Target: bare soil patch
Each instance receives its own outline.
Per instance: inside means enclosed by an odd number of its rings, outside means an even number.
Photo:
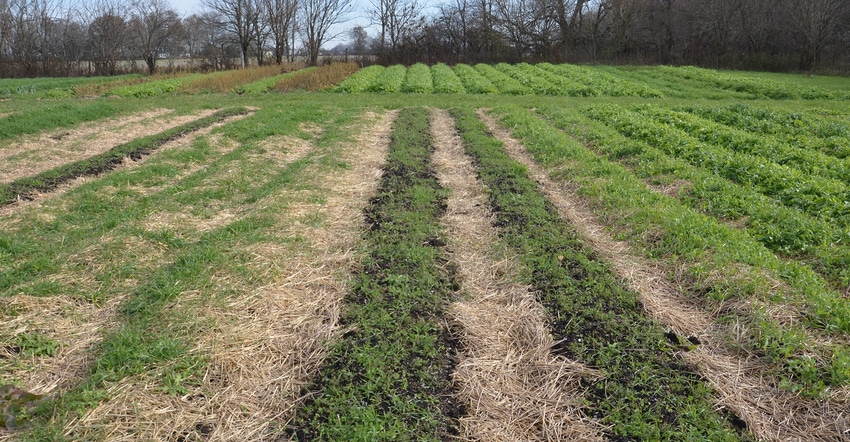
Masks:
[[[555,344],[545,325],[545,313],[529,287],[511,283],[515,275],[516,261],[493,251],[497,234],[487,200],[469,158],[464,155],[462,143],[456,133],[453,122],[445,110],[433,110],[432,131],[436,145],[434,160],[441,185],[451,190],[444,222],[447,226],[450,256],[458,265],[459,276],[470,297],[451,305],[448,315],[457,328],[463,346],[454,377],[460,400],[465,403],[469,414],[461,419],[464,439],[486,441],[532,441],[601,440],[598,427],[579,413],[576,406],[581,395],[579,380],[599,375],[583,365],[552,354],[551,350]]]
[[[565,219],[569,220],[594,249],[609,261],[614,271],[627,282],[629,287],[640,295],[645,309],[654,317],[680,336],[695,337],[700,343],[694,350],[681,353],[681,357],[712,385],[718,394],[718,405],[732,411],[746,423],[748,431],[761,440],[812,440],[835,441],[846,440],[850,426],[846,400],[830,401],[806,400],[778,389],[760,375],[763,369],[755,357],[748,359],[730,355],[723,344],[721,335],[711,316],[688,304],[673,284],[667,280],[663,271],[646,262],[630,251],[626,243],[613,240],[603,224],[599,223],[575,192],[551,180],[545,170],[532,159],[520,142],[512,137],[509,130],[500,127],[495,119],[480,111],[479,116],[493,134],[504,142],[506,148],[516,160],[527,166],[530,176],[538,182],[542,191]]]
[[[295,407],[302,403],[301,390],[311,381],[327,352],[327,343],[340,333],[338,322],[350,272],[358,260],[354,251],[363,225],[362,210],[376,190],[388,144],[391,123],[396,114],[389,113],[379,117],[370,114],[366,119],[377,122],[346,148],[343,159],[353,167],[322,179],[324,202],[303,201],[296,211],[318,213],[327,221],[315,226],[289,221],[290,212],[281,213],[283,236],[305,238],[301,243],[263,243],[249,247],[256,280],[265,282],[260,286],[247,287],[251,291],[225,305],[199,306],[198,316],[213,320],[215,325],[199,338],[194,352],[209,356],[209,364],[201,384],[183,396],[172,396],[162,393],[155,373],[127,380],[115,386],[113,398],[103,403],[70,428],[70,434],[114,440],[183,440],[242,441],[277,440],[276,432],[285,427]],[[307,149],[290,157],[289,162],[311,151]]]

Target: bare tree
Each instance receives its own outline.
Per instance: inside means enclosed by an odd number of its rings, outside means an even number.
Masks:
[[[368,12],[371,19],[380,26],[379,37],[381,53],[388,49],[397,50],[404,40],[410,37],[421,13],[422,5],[415,0],[372,0],[371,7]]]
[[[54,31],[53,46],[52,52],[61,60],[63,73],[64,75],[69,76],[77,73],[81,63],[86,55],[86,46],[87,40],[86,30],[81,21],[77,19],[77,10],[69,8],[65,13],[65,17],[57,21]]]
[[[89,17],[93,17],[88,25],[87,32],[87,41],[88,57],[94,67],[96,75],[116,75],[118,62],[125,54],[128,40],[128,36],[125,7],[116,1],[110,0],[97,0],[87,6],[86,12]]]
[[[743,6],[743,0],[698,0],[691,3],[693,17],[693,28],[702,45],[708,49],[714,59],[716,68],[721,65],[721,58],[724,54],[728,54],[739,35],[741,28],[739,23],[740,13]]]
[[[131,43],[135,53],[145,61],[149,74],[154,74],[156,70],[156,63],[169,46],[170,40],[174,39],[180,30],[181,22],[177,12],[172,9],[165,0],[137,0],[132,4],[133,13],[129,23],[129,29],[132,35]]]
[[[351,50],[354,55],[362,55],[366,53],[369,38],[367,33],[363,26],[356,26],[349,31],[349,36],[351,40]]]
[[[847,0],[791,0],[789,24],[793,30],[802,51],[800,67],[807,70],[813,70],[819,66],[822,54],[826,46],[836,38],[844,8],[847,8]]]
[[[296,21],[298,4],[298,0],[265,0],[265,17],[271,37],[275,61],[278,65],[282,63],[285,55],[291,51],[289,40],[290,35],[296,25]]]
[[[337,36],[329,34],[331,27],[344,21],[346,15],[352,11],[352,0],[300,0],[302,36],[310,65],[317,65],[320,47],[324,42]]]
[[[216,13],[218,24],[230,34],[234,37],[240,48],[241,54],[241,64],[243,68],[248,65],[249,50],[253,41],[256,37],[256,32],[254,28],[257,24],[259,11],[257,10],[255,0],[202,0],[203,4],[212,11]]]
[[[780,14],[782,0],[745,0],[742,4],[740,10],[740,21],[741,31],[746,41],[749,54],[764,54],[767,50],[773,38],[779,31],[778,18]]]

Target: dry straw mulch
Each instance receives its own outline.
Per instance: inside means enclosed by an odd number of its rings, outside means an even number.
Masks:
[[[528,287],[511,283],[517,265],[514,260],[494,252],[497,234],[483,189],[455,131],[453,122],[445,110],[433,110],[432,131],[436,145],[434,160],[441,185],[451,190],[445,221],[448,230],[451,259],[459,265],[459,275],[469,298],[451,304],[448,315],[458,332],[463,347],[454,377],[460,400],[467,405],[469,414],[461,419],[464,440],[485,441],[533,441],[600,440],[600,428],[578,412],[576,405],[581,395],[579,380],[599,376],[596,372],[582,365],[551,353],[554,342],[545,325],[545,313]]]
[[[0,149],[0,183],[7,183],[23,177],[34,175],[59,166],[106,152],[114,147],[134,139],[155,134],[174,127],[211,115],[216,110],[206,110],[189,115],[169,117],[170,109],[155,109],[120,118],[88,123],[74,129],[65,129],[46,134],[26,137],[22,140]]]
[[[242,282],[242,289],[251,291],[225,305],[205,306],[193,299],[201,294],[187,294],[180,302],[197,306],[198,316],[210,319],[215,325],[197,339],[194,353],[208,356],[209,362],[201,385],[181,397],[163,393],[156,372],[126,380],[113,387],[111,398],[73,424],[67,432],[75,437],[115,440],[182,440],[243,441],[276,440],[296,407],[302,403],[301,390],[312,380],[328,349],[328,342],[340,333],[338,322],[350,272],[358,260],[355,252],[363,226],[362,210],[376,190],[387,149],[394,112],[379,116],[369,115],[365,118],[374,124],[353,143],[345,146],[344,159],[351,167],[332,176],[322,177],[324,204],[309,198],[289,205],[289,210],[280,214],[284,227],[283,236],[305,238],[301,244],[265,243],[249,246],[247,251],[254,257],[255,280],[264,282],[258,287]],[[298,222],[305,214],[322,219],[322,223]],[[295,148],[289,162],[310,151]]]
[[[850,404],[845,393],[835,400],[807,400],[776,388],[762,375],[764,368],[754,357],[742,358],[728,352],[723,343],[723,337],[709,315],[690,305],[674,285],[667,280],[663,271],[639,258],[625,242],[616,241],[607,233],[605,228],[585,206],[575,192],[551,180],[545,170],[531,158],[520,142],[483,111],[479,111],[479,116],[493,134],[502,141],[512,157],[526,166],[532,179],[540,183],[541,190],[593,248],[607,259],[616,273],[640,296],[645,309],[655,318],[681,336],[696,336],[703,343],[692,351],[681,353],[681,357],[691,366],[714,388],[718,395],[718,406],[730,409],[746,422],[748,430],[759,440],[778,441],[798,440],[845,441],[850,437]]]

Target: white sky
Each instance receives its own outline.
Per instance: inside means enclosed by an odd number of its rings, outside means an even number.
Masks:
[[[337,39],[327,42],[322,46],[326,49],[330,49],[340,43],[346,43],[349,39],[347,34],[350,29],[358,25],[366,27],[371,37],[374,37],[376,33],[375,29],[368,28],[369,20],[366,16],[366,10],[369,6],[369,0],[355,0],[354,12],[347,17],[347,21],[333,28],[331,34],[342,33]],[[202,11],[204,9],[200,0],[168,0],[172,7],[183,17]]]

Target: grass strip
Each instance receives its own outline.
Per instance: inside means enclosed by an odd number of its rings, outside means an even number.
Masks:
[[[160,146],[170,141],[218,122],[230,117],[249,113],[246,108],[239,107],[221,110],[210,116],[196,120],[151,136],[140,138],[115,147],[104,153],[46,171],[35,176],[22,178],[7,184],[0,185],[0,205],[7,205],[15,202],[20,198],[27,198],[35,192],[44,192],[51,191],[61,184],[78,177],[98,174],[112,169],[122,162],[126,156],[136,160],[150,153]]]
[[[436,441],[456,432],[454,420],[458,415],[459,407],[450,400],[450,377],[455,359],[455,349],[442,315],[457,285],[452,267],[443,259],[444,233],[439,221],[446,208],[446,191],[440,187],[430,163],[433,147],[426,109],[403,109],[394,126],[388,159],[377,195],[365,212],[370,228],[364,235],[369,252],[347,298],[347,310],[341,322],[350,329],[334,346],[312,390],[320,392],[299,412],[289,430],[297,440]]]
[[[596,205],[595,210],[616,230],[618,235],[643,249],[649,257],[666,262],[665,266],[676,271],[695,301],[708,304],[709,308],[719,311],[733,329],[739,320],[749,331],[730,345],[741,345],[770,362],[782,387],[810,396],[828,394],[830,386],[844,385],[850,378],[850,360],[844,347],[833,342],[830,335],[848,325],[847,304],[827,288],[824,281],[808,267],[797,262],[781,260],[745,232],[723,224],[686,206],[678,200],[653,192],[635,175],[622,166],[598,155],[524,109],[512,107],[497,109],[505,126],[514,128],[514,135],[523,138],[525,146],[538,162],[569,180]],[[809,324],[779,325],[754,304],[752,312],[742,317],[721,307],[730,299],[752,299],[776,303],[791,302]],[[560,125],[585,142],[599,148],[624,144],[624,139],[614,130],[591,124],[575,111],[562,114]],[[808,339],[806,326],[820,328],[826,339],[824,345],[815,344]],[[777,280],[785,281],[789,287],[787,291],[772,290]],[[557,112],[548,108],[541,111],[545,116]]]
[[[675,355],[675,349],[668,344],[662,326],[645,314],[637,294],[625,289],[610,268],[585,246],[568,222],[561,219],[553,205],[541,194],[523,166],[510,158],[499,141],[493,138],[471,110],[453,110],[467,153],[472,156],[481,179],[489,189],[489,197],[503,241],[515,249],[529,272],[530,283],[538,290],[538,297],[550,316],[553,335],[559,342],[555,349],[569,358],[602,368],[607,376],[603,380],[589,383],[587,396],[592,413],[609,426],[609,437],[643,440],[682,440],[699,436],[709,440],[736,440],[740,438],[731,425],[716,411],[710,388]]]
[[[68,440],[61,435],[64,426],[113,395],[111,388],[125,378],[155,371],[163,372],[162,384],[167,394],[182,394],[184,384],[199,383],[207,362],[206,357],[193,349],[199,317],[188,316],[192,311],[186,304],[215,302],[222,297],[239,296],[244,288],[239,282],[258,282],[249,265],[256,257],[245,250],[248,245],[276,240],[280,221],[289,219],[280,217],[281,204],[287,203],[278,190],[287,187],[300,187],[305,180],[304,176],[309,165],[315,163],[344,167],[318,155],[308,155],[282,166],[270,166],[271,174],[260,168],[259,175],[264,179],[250,187],[236,189],[243,199],[235,195],[227,198],[250,214],[206,233],[195,242],[185,245],[171,262],[159,268],[131,293],[119,308],[121,325],[108,332],[94,353],[96,358],[87,371],[85,381],[72,391],[50,399],[36,410],[30,430],[26,435],[33,440]],[[353,111],[337,117],[331,130],[320,140],[323,145],[339,138],[339,127],[356,115]],[[186,190],[185,182],[177,185],[175,191]],[[261,205],[254,204],[267,196]],[[183,299],[200,296],[199,300]],[[209,195],[208,200],[220,199]],[[247,148],[257,149],[248,143]]]
[[[72,102],[68,102],[53,106],[49,106],[34,110],[18,112],[0,119],[0,140],[7,139],[24,134],[31,134],[61,127],[66,127],[85,122],[92,121],[111,116],[117,113],[119,109],[111,103],[99,102],[93,104],[81,105]]]

